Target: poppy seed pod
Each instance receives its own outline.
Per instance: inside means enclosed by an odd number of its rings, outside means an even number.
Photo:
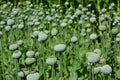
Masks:
[[[101,57],[101,50],[99,49],[94,49],[94,52],[100,55]]]
[[[54,50],[58,52],[61,52],[65,50],[66,49],[66,45],[64,44],[57,44],[56,46],[55,44]]]
[[[96,74],[100,72],[100,68],[99,67],[95,67],[94,70],[94,74]]]
[[[66,27],[67,25],[67,23],[65,22],[63,22],[59,25],[62,27]]]
[[[18,25],[19,30],[20,29],[23,29],[24,28],[24,24],[22,23]]]
[[[65,2],[65,4],[63,5],[68,6],[69,4],[69,2]]]
[[[18,57],[19,59],[22,54],[21,51],[17,50],[13,52],[12,57],[17,59]]]
[[[99,64],[100,63],[101,64],[105,64],[106,63],[106,59],[104,58],[100,58]]]
[[[46,33],[42,32],[40,32],[38,36],[38,40],[39,42],[44,41],[48,38],[48,35]]]
[[[3,33],[0,31],[0,37],[1,37]]]
[[[38,36],[40,32],[41,31],[34,31],[33,34],[33,36],[38,37]]]
[[[14,24],[14,20],[12,19],[8,19],[7,24],[8,26],[12,26]]]
[[[117,29],[119,28],[114,28],[111,30],[112,34],[117,34],[119,30]]]
[[[104,74],[108,74],[112,72],[112,70],[111,66],[110,66],[106,64],[107,65],[105,65],[101,67],[100,66],[100,71]]]
[[[35,58],[31,57],[29,57],[25,59],[25,63],[29,65],[34,63],[36,61]]]
[[[19,71],[18,74],[18,76],[22,78],[25,77],[24,72],[23,71]]]
[[[71,43],[72,41],[73,43],[78,41],[78,38],[75,36],[74,35],[71,39]]]
[[[23,44],[23,40],[19,40],[17,43],[18,46],[21,46]]]
[[[6,26],[5,29],[6,31],[10,31],[11,29],[11,27],[10,26]]]
[[[106,26],[102,25],[100,25],[99,28],[99,30],[103,31],[106,30]]]
[[[56,63],[57,59],[55,56],[51,56],[46,59],[46,63],[49,65],[54,65]]]
[[[91,17],[90,20],[91,23],[95,23],[96,22],[96,18],[95,17]]]
[[[115,41],[120,42],[120,37],[116,37],[115,40]]]
[[[29,57],[33,57],[35,53],[33,52],[35,51],[30,50],[26,52],[26,56]]]
[[[119,33],[115,36],[120,37],[120,33]]]
[[[95,40],[97,38],[97,34],[93,33],[89,36],[91,40]]]
[[[58,33],[58,30],[55,28],[53,28],[51,32],[51,35],[54,36]]]
[[[26,79],[29,80],[39,80],[40,78],[40,74],[37,72],[33,73],[29,73],[31,74],[27,75]]]
[[[86,55],[86,56],[88,60],[88,62],[93,63],[98,62],[100,59],[100,55],[93,52],[88,52]]]
[[[27,71],[26,69],[27,68],[23,69],[18,72],[18,76],[23,78],[24,77],[28,75],[30,73],[28,69]]]
[[[17,44],[13,44],[9,46],[9,50],[16,50],[19,46]]]

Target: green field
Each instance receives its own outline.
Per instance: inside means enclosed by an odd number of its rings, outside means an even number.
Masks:
[[[30,1],[24,0],[0,0],[0,80],[120,80],[120,0],[28,0]]]

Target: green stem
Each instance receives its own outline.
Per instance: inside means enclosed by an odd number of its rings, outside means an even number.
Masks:
[[[94,64],[90,63],[90,80],[94,80],[94,70],[93,65]]]
[[[62,68],[63,70],[62,63],[62,56],[60,52],[60,77],[62,77]]]
[[[117,11],[119,15],[120,12],[120,0],[117,0]]]
[[[54,64],[50,67],[52,67],[52,80],[56,80],[54,78]]]
[[[101,23],[99,19],[100,17],[100,0],[97,0],[97,4],[98,16],[98,21],[99,23],[97,24],[101,25]]]

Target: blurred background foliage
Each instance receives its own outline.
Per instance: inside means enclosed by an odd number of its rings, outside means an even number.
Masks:
[[[42,3],[50,5],[55,4],[61,4],[59,5],[64,6],[64,4],[66,1],[70,3],[70,5],[76,7],[80,4],[82,4],[85,8],[89,3],[93,4],[93,8],[97,6],[98,3],[101,7],[102,9],[102,7],[106,7],[111,3],[115,3],[117,5],[119,4],[120,0],[0,0],[0,2],[1,4],[6,2],[7,3],[9,1],[15,4],[19,2],[30,1],[34,4],[38,4],[38,6],[40,2],[41,3],[42,1]],[[116,7],[117,7],[118,6],[116,6]]]
[[[92,4],[91,9],[91,10],[95,10],[96,15],[99,16],[100,12],[101,9],[104,8],[108,7],[111,3],[114,3],[116,5],[114,9],[114,10],[118,12],[119,15],[120,13],[120,0],[0,0],[0,4],[5,4],[3,3],[12,2],[16,7],[18,3],[19,2],[23,2],[24,4],[24,1],[30,1],[35,5],[39,5],[41,3],[45,4],[43,5],[48,5],[47,8],[51,7],[53,4],[60,4],[61,8],[63,8],[64,11],[66,8],[64,4],[66,3],[64,2],[69,2],[69,6],[67,7],[71,6],[75,8],[76,9],[80,3],[81,5],[82,3],[83,7],[87,7],[89,5],[87,4]]]

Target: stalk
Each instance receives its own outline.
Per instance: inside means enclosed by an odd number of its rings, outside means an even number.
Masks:
[[[117,0],[117,11],[119,15],[120,13],[120,0]]]
[[[54,64],[50,67],[52,67],[52,80],[55,80],[55,73],[54,75],[55,71],[54,68]]]
[[[98,24],[101,25],[101,23],[99,19],[100,17],[100,0],[97,0],[97,4],[98,16]]]
[[[42,63],[43,67],[43,75],[45,80],[45,64],[44,66],[45,61],[44,48],[44,43],[43,42],[41,43],[43,48],[42,51],[43,51],[42,55],[43,54],[42,56],[43,64]]]
[[[90,80],[94,80],[94,70],[93,63],[90,63]]]
[[[60,77],[62,77],[62,68],[63,70],[62,61],[62,56],[60,52]]]

